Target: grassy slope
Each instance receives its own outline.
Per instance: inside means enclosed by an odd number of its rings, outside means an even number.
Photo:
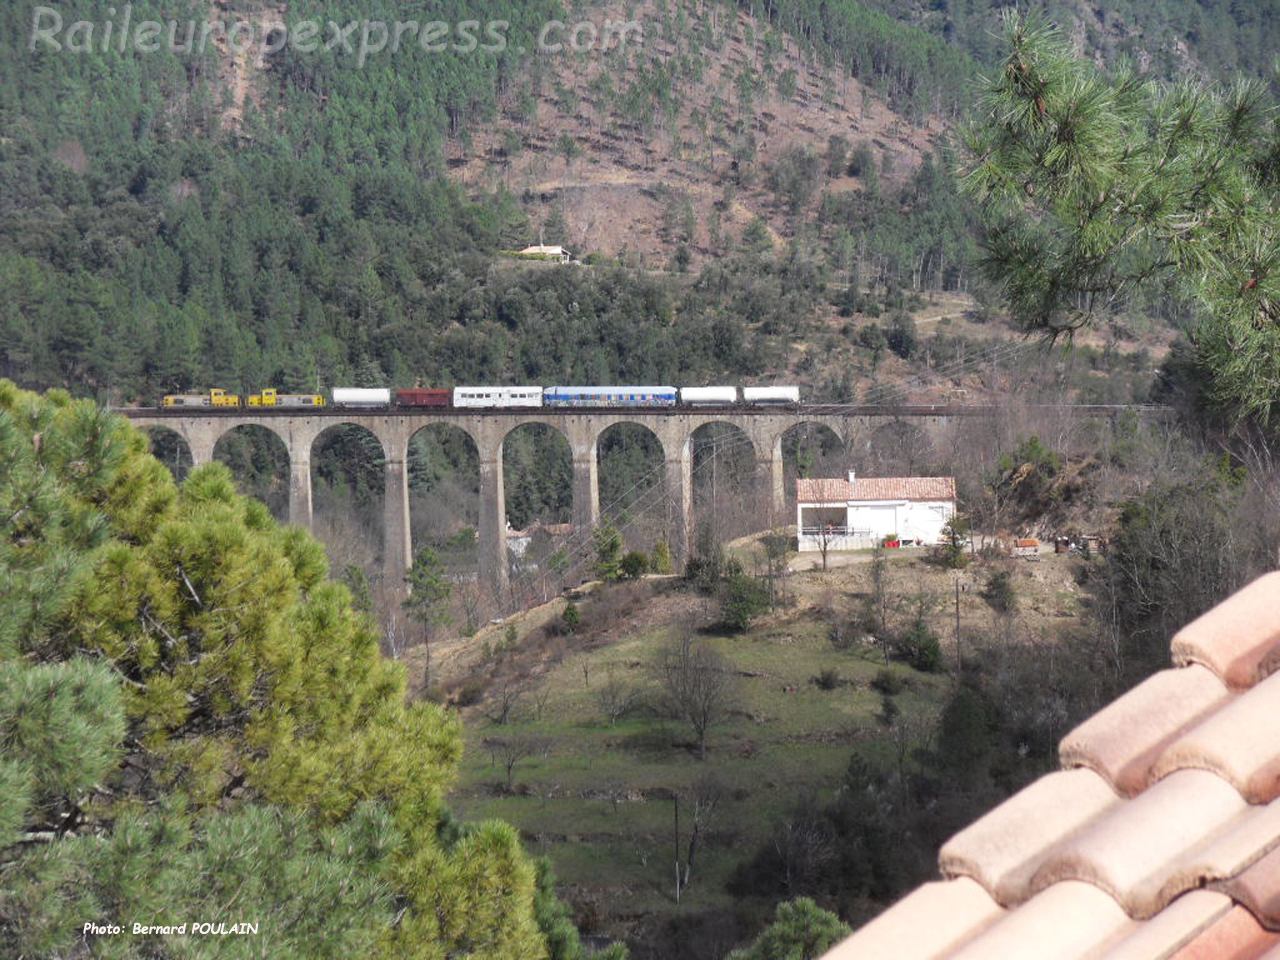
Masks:
[[[468,745],[462,779],[451,803],[468,818],[500,817],[519,826],[531,852],[551,856],[564,889],[587,924],[613,936],[635,933],[639,918],[734,906],[724,884],[735,867],[767,839],[772,822],[809,791],[825,804],[837,786],[853,749],[888,749],[876,719],[881,697],[869,684],[884,664],[877,648],[835,651],[828,638],[829,608],[849,610],[868,589],[869,566],[858,564],[836,570],[792,575],[795,604],[735,638],[706,630],[712,609],[674,586],[632,585],[605,589],[583,603],[584,630],[563,648],[534,631],[497,667],[486,700],[466,710]],[[611,675],[651,689],[648,666],[659,644],[696,627],[742,672],[743,708],[710,736],[708,762],[699,763],[688,728],[655,716],[633,715],[610,729],[598,706],[598,691]],[[672,892],[672,790],[684,793],[708,770],[723,782],[726,796],[716,812],[708,845],[699,853],[693,883],[677,909]],[[1049,636],[1074,624],[1081,608],[1072,581],[1073,559],[1049,557],[1014,568],[1024,602],[1018,626],[1028,636]],[[903,554],[890,566],[893,595],[906,599],[925,591],[938,601],[932,617],[949,665],[954,662],[953,608],[946,604],[955,575]],[[896,698],[905,720],[930,728],[951,687],[947,675],[924,675],[896,662],[891,669],[908,680],[908,688]],[[547,754],[519,761],[511,794],[505,790],[505,771],[484,745],[492,737],[533,736],[550,738]],[[976,592],[985,575],[970,569],[962,577],[974,586],[962,598],[962,620],[970,641],[993,634],[996,619]],[[531,684],[510,725],[493,724],[494,694],[514,677]],[[456,655],[445,671],[473,677],[493,668],[476,664],[479,638],[470,646],[469,671]],[[846,684],[828,693],[811,681],[825,668],[836,668]],[[685,803],[682,833],[687,844],[690,813]]]

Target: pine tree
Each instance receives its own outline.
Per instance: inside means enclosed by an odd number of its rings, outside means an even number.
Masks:
[[[778,904],[774,923],[765,929],[751,947],[735,951],[729,955],[729,960],[816,960],[837,943],[849,935],[850,929],[833,914],[818,907],[810,898],[800,898]]]
[[[535,912],[536,872],[512,828],[500,823],[453,825],[442,799],[455,777],[463,743],[458,722],[432,703],[407,703],[403,670],[380,656],[377,630],[352,604],[347,588],[329,581],[322,547],[298,528],[280,528],[262,505],[237,495],[226,467],[215,463],[193,471],[179,492],[165,469],[146,452],[147,440],[124,421],[58,392],[41,399],[0,381],[0,503],[9,519],[0,542],[0,865],[7,877],[0,893],[0,939],[25,955],[64,955],[76,949],[85,917],[187,917],[215,913],[230,901],[269,931],[252,948],[290,958],[391,955],[412,958],[466,955],[521,960],[546,957],[546,939]],[[91,947],[104,956],[151,956],[160,949],[153,939],[116,938]]]
[[[984,82],[978,119],[964,131],[963,187],[980,206],[985,226],[986,267],[1003,289],[1013,314],[1028,329],[1059,338],[1098,322],[1154,281],[1173,280],[1197,298],[1204,311],[1195,338],[1218,402],[1234,416],[1272,417],[1280,397],[1280,221],[1275,214],[1280,156],[1274,151],[1277,106],[1262,83],[1244,80],[1220,89],[1192,79],[1165,87],[1130,71],[1107,76],[1075,56],[1065,36],[1035,20],[1009,15],[1004,33],[1008,51],[999,72]]]
[[[596,530],[592,537],[596,555],[595,573],[602,580],[608,581],[619,579],[623,552],[623,543],[621,535],[612,525],[606,524]]]

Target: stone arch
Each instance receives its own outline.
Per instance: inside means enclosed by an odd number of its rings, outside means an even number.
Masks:
[[[865,448],[854,467],[860,473],[873,476],[908,476],[919,475],[933,465],[936,458],[936,451],[928,432],[908,418],[897,418],[874,428],[867,436]]]
[[[522,529],[537,521],[547,525],[570,523],[574,515],[573,467],[578,454],[568,433],[552,418],[522,417],[503,432],[500,445],[503,472],[504,512],[507,521],[513,528]]]
[[[661,528],[667,515],[665,465],[668,456],[661,438],[649,425],[628,418],[618,418],[603,426],[595,436],[592,445],[597,469],[600,512],[602,518],[621,526],[632,525],[644,527],[643,535],[636,538],[636,546],[646,550],[653,546],[653,531]]]
[[[148,424],[140,427],[149,437],[151,454],[167,467],[173,475],[176,482],[181,483],[194,465],[193,453],[190,442],[184,433],[176,427],[163,424]]]
[[[269,419],[236,416],[225,418],[220,417],[213,421],[207,436],[212,440],[211,448],[215,449],[227,435],[244,427],[257,427],[278,439],[287,452],[290,446],[290,437],[280,429],[277,423]]]
[[[371,428],[354,420],[341,419],[325,423],[305,445],[309,458],[309,477],[313,507],[313,530],[326,547],[332,569],[339,575],[349,566],[358,567],[372,578],[388,564],[378,562],[385,552],[384,508],[387,485],[387,442]]]
[[[573,456],[580,456],[584,452],[575,448],[581,445],[581,438],[574,436],[566,426],[564,418],[533,414],[504,417],[499,429],[501,434],[500,445],[505,445],[508,438],[517,431],[525,427],[532,426],[544,427],[562,437],[569,446]]]
[[[687,441],[691,463],[692,511],[695,543],[705,533],[722,542],[753,532],[759,528],[760,508],[760,472],[758,462],[762,452],[747,430],[731,419],[706,418],[689,433]]]
[[[442,420],[420,426],[408,439],[408,480],[411,542],[431,547],[449,568],[470,574],[474,572],[477,560],[475,534],[480,522],[480,448],[474,436],[459,423]]]
[[[227,465],[235,478],[239,491],[262,501],[278,521],[286,522],[289,504],[290,454],[285,441],[278,432],[252,420],[228,423],[217,435],[212,448],[213,458]]]
[[[774,439],[774,455],[783,462],[784,498],[786,503],[794,506],[797,477],[842,477],[848,469],[848,453],[844,439],[831,424],[816,420],[800,420],[779,432]]]

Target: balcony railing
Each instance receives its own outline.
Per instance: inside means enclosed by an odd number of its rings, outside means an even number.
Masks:
[[[824,536],[831,539],[838,538],[869,538],[873,535],[869,529],[861,529],[832,525],[819,525],[801,527],[800,535],[805,537],[820,538]]]

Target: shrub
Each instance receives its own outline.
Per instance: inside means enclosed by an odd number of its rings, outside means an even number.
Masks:
[[[1005,569],[992,572],[980,594],[993,608],[1002,613],[1012,613],[1017,607],[1017,597],[1010,572]]]
[[[827,691],[831,691],[837,689],[842,683],[838,670],[831,668],[823,668],[813,680],[820,690]]]
[[[923,618],[917,617],[895,643],[896,652],[899,657],[915,669],[924,672],[938,672],[942,666],[942,654],[940,642],[927,623]]]
[[[840,619],[831,624],[829,632],[830,642],[835,649],[843,651],[852,648],[857,642],[859,635],[857,623]]]
[[[968,523],[962,518],[954,515],[944,526],[942,530],[942,543],[938,552],[938,561],[945,567],[952,569],[960,569],[967,565],[968,561],[965,550],[969,528]]]
[[[662,540],[654,545],[650,561],[650,568],[653,573],[661,575],[670,575],[673,571],[672,558],[667,544]]]
[[[881,668],[870,683],[871,687],[878,692],[890,696],[900,693],[906,686],[904,678],[898,674],[887,668]]]
[[[736,573],[728,578],[721,599],[721,613],[724,624],[735,631],[743,631],[768,608],[768,590],[765,584],[753,577],[740,573]]]
[[[880,709],[876,716],[878,723],[887,728],[894,726],[901,714],[901,710],[892,696],[882,694]]]
[[[626,579],[640,579],[649,569],[649,559],[643,552],[630,551],[622,559],[620,565],[621,576]]]
[[[701,593],[712,593],[722,582],[742,573],[741,563],[734,557],[726,555],[721,544],[715,541],[709,532],[704,532],[699,538],[697,547],[686,568],[686,576]]]
[[[476,704],[482,697],[484,690],[484,685],[482,681],[478,680],[470,680],[461,687],[456,696],[456,703],[460,706],[470,706]]]
[[[581,622],[581,614],[577,604],[571,597],[567,602],[566,606],[561,616],[562,621],[571,633],[575,633],[579,627]]]

